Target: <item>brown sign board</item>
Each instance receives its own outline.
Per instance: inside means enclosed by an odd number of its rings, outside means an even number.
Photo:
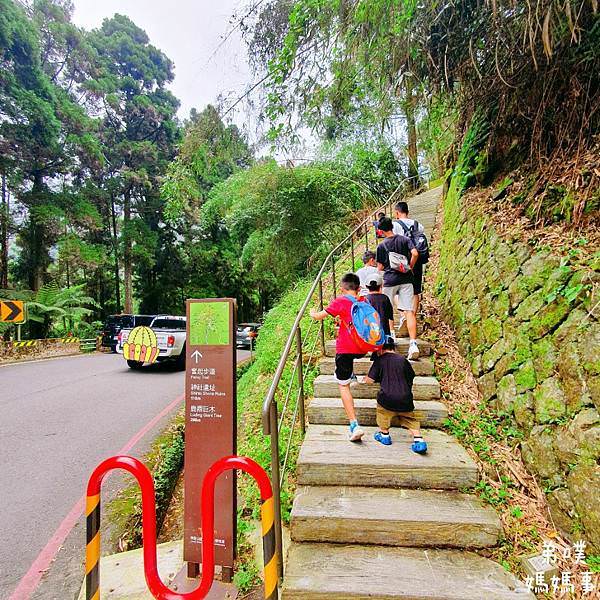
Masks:
[[[186,376],[185,390],[186,410],[184,509],[184,560],[196,566],[202,562],[201,544],[202,540],[201,521],[201,489],[205,473],[216,460],[236,453],[236,305],[234,299],[189,299],[187,303]],[[235,555],[236,533],[236,479],[234,471],[226,471],[217,480],[215,492],[215,564],[222,566],[224,573],[232,574]],[[197,569],[188,569],[188,573],[197,573]]]

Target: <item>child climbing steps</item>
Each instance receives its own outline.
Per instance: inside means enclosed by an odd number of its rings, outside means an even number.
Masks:
[[[425,454],[427,450],[427,445],[421,434],[420,423],[414,414],[414,406],[412,389],[415,373],[409,361],[404,357],[396,353],[394,340],[390,338],[386,342],[383,349],[374,353],[373,364],[364,382],[368,384],[380,383],[380,389],[377,396],[376,421],[379,429],[374,435],[374,439],[387,447],[393,443],[389,431],[394,417],[399,420],[400,425],[408,429],[413,434],[412,451],[418,454]]]

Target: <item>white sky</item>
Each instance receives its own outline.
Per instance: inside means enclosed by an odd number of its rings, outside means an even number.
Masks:
[[[99,27],[104,19],[118,13],[126,15],[147,33],[152,44],[164,52],[175,63],[175,80],[170,88],[181,102],[179,117],[187,117],[191,108],[195,107],[200,110],[209,103],[215,103],[219,94],[229,99],[224,105],[229,105],[242,94],[251,77],[245,45],[237,28],[211,59],[225,35],[230,32],[232,15],[246,4],[241,0],[74,0],[75,7],[74,22],[88,29]],[[234,120],[240,124],[244,122],[243,116],[239,115]]]

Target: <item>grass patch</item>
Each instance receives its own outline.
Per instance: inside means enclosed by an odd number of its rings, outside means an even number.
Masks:
[[[152,474],[154,480],[157,517],[157,534],[160,528],[165,517],[176,484],[183,465],[185,443],[184,439],[185,419],[184,409],[181,409],[166,428],[153,442],[150,450],[143,460]],[[128,476],[132,483],[126,487],[108,504],[107,511],[108,518],[112,526],[111,544],[119,551],[125,551],[141,547],[142,543],[142,523],[141,492],[137,483],[132,477]]]

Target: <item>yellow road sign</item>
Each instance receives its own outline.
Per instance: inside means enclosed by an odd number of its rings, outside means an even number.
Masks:
[[[24,323],[26,319],[25,312],[25,306],[23,301],[18,301],[14,300],[10,301],[0,301],[0,322],[5,322],[19,324]]]

